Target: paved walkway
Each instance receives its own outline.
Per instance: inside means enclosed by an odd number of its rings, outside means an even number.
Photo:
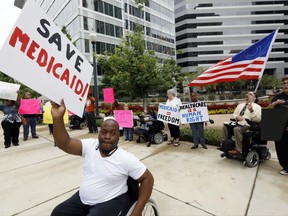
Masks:
[[[142,144],[126,142],[121,138],[120,146],[139,157],[149,168],[154,175],[155,183],[152,197],[156,201],[162,216],[219,215],[284,215],[288,215],[288,178],[278,175],[280,169],[275,154],[273,143],[268,143],[272,153],[272,159],[264,162],[257,168],[245,168],[240,161],[220,158],[220,152],[213,147],[206,150],[200,148],[196,150],[190,150],[191,143],[183,143],[177,148],[165,144],[153,145],[149,148]],[[53,146],[52,138],[48,133],[46,126],[40,126],[39,131],[40,139],[30,139],[26,142],[21,142],[19,147],[12,147],[8,149],[0,146],[0,215],[44,216],[49,214],[56,205],[70,196],[78,189],[81,179],[81,172],[82,158],[68,155]],[[95,135],[88,135],[86,130],[76,130],[68,132],[75,138],[84,138],[95,137]],[[214,116],[214,120],[223,122],[227,116]],[[2,129],[0,129],[0,140],[3,140]]]

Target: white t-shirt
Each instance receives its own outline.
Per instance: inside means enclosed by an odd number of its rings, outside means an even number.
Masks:
[[[102,157],[99,151],[100,150],[96,150],[99,144],[98,139],[83,139],[82,142],[82,155],[84,159],[83,168],[83,178],[81,183],[79,192],[81,201],[87,205],[93,205],[111,200],[116,197],[126,193],[128,189],[127,184],[128,175],[129,176],[136,180],[140,178],[144,173],[147,169],[145,165],[141,162],[135,156],[120,148],[117,149],[111,156],[107,157]]]
[[[181,100],[177,97],[173,97],[175,98],[172,100],[167,99],[169,100],[167,100],[166,105],[171,106],[178,107],[182,105],[182,104]]]

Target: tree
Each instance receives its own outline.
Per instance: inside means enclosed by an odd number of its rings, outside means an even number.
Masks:
[[[259,86],[262,90],[266,89],[270,89],[277,88],[279,87],[281,82],[277,77],[272,75],[264,74],[261,79]]]
[[[145,43],[142,29],[140,26],[136,26],[135,30],[127,38],[122,38],[122,43],[115,48],[115,54],[106,53],[98,57],[98,62],[105,72],[103,76],[102,83],[106,86],[113,86],[118,91],[126,91],[130,97],[134,98],[139,97],[143,98],[143,104],[145,110],[146,108],[146,100],[149,93],[154,93],[173,86],[173,82],[172,77],[180,71],[178,66],[173,58],[167,60],[162,64],[158,63],[158,58],[153,50],[145,50]]]

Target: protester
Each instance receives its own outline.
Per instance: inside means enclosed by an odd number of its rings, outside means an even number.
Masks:
[[[24,141],[27,141],[29,136],[29,128],[31,128],[32,139],[33,138],[40,138],[37,135],[36,131],[37,119],[37,115],[35,114],[26,114],[22,117],[25,118],[26,124],[23,124],[24,134]],[[26,91],[24,99],[31,99],[31,93]]]
[[[14,146],[19,146],[19,130],[22,124],[21,117],[18,113],[18,111],[20,104],[20,98],[18,95],[17,102],[10,100],[6,100],[6,105],[0,105],[0,109],[4,114],[3,121],[2,119],[1,125],[3,129],[4,133],[4,142],[5,148],[9,148],[11,145],[11,141]]]
[[[125,141],[129,141],[127,140],[132,141],[133,139],[133,124],[131,128],[123,128],[125,135]],[[129,107],[127,103],[124,103],[124,110],[129,110]],[[133,119],[133,116],[132,117]]]
[[[60,107],[53,102],[51,112],[53,117],[54,127],[54,137],[59,148],[67,153],[84,157],[83,178],[79,191],[75,193],[72,197],[57,206],[52,212],[51,216],[93,215],[125,216],[130,205],[130,199],[128,191],[127,180],[129,176],[138,181],[140,184],[138,201],[131,215],[142,215],[142,211],[151,195],[153,186],[153,176],[141,161],[131,154],[118,147],[119,137],[119,125],[115,120],[111,119],[104,121],[97,139],[87,139],[79,140],[70,138],[70,137],[64,125],[63,118],[66,108],[62,99]]]
[[[288,175],[288,122],[287,122],[284,133],[281,140],[279,141],[275,141],[276,152],[277,154],[278,160],[282,168],[282,170],[280,172],[281,175]],[[272,99],[272,103],[273,107],[277,108],[278,107],[283,106],[287,107],[287,113],[288,111],[288,76],[287,76],[282,79],[283,92],[277,95]]]
[[[248,92],[245,98],[245,102],[238,105],[235,110],[233,114],[234,119],[236,120],[237,124],[238,125],[233,128],[235,143],[235,149],[227,152],[230,154],[241,154],[242,150],[242,146],[243,134],[245,131],[249,129],[249,125],[246,121],[245,119],[247,119],[253,122],[260,122],[261,120],[261,106],[255,103],[255,94],[252,92]],[[229,135],[229,131],[228,127],[224,125],[222,131],[222,137],[223,141],[228,139]]]
[[[91,90],[89,90],[86,102],[86,118],[89,131],[89,133],[98,133],[98,129],[96,124],[95,113],[95,104],[96,100],[95,97],[92,96],[92,94]]]
[[[180,144],[180,130],[179,126],[171,124],[168,124],[169,130],[170,131],[171,139],[168,143],[168,145],[174,144],[175,147],[178,147]],[[168,99],[166,103],[167,106],[171,106],[178,107],[182,105],[181,101],[176,95],[176,91],[173,89],[171,89],[167,91],[167,95]]]
[[[198,122],[196,123],[191,123],[189,124],[191,128],[193,136],[193,140],[194,144],[191,148],[191,149],[195,149],[198,148],[199,141],[203,147],[204,149],[208,149],[205,143],[204,130],[204,122]],[[193,92],[191,94],[191,102],[198,102],[197,93]]]

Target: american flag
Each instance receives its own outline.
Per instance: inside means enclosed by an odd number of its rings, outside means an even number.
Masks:
[[[232,82],[241,79],[252,80],[256,80],[261,78],[266,65],[267,61],[278,31],[277,29],[251,46],[235,55],[227,58],[223,60],[212,66],[200,75],[193,81],[188,86],[201,86],[208,85],[221,82]]]

